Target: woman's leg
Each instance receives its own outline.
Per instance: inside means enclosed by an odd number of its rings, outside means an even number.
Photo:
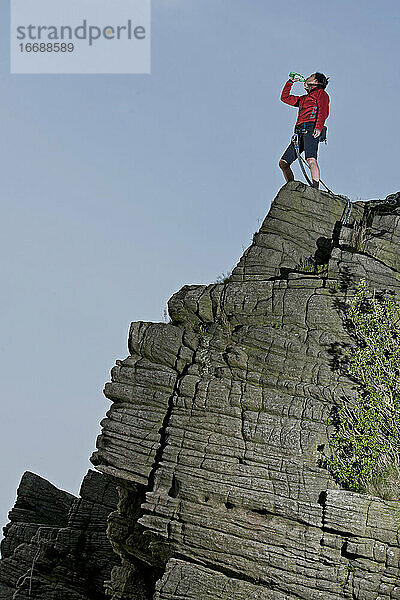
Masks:
[[[279,165],[281,169],[285,178],[286,182],[293,181],[294,179],[294,175],[289,164],[284,160],[280,158]]]
[[[316,159],[314,158],[306,158],[306,160],[310,167],[313,182],[313,186],[317,188],[319,187],[320,173],[319,167]]]

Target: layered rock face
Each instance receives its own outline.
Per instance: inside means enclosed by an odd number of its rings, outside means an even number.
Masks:
[[[58,489],[49,482],[30,472],[25,473],[18,488],[16,504],[9,514],[10,522],[4,529],[5,536],[1,545],[2,559],[0,563],[0,600],[23,600],[30,598],[40,600],[105,600],[104,580],[110,576],[111,570],[119,561],[106,535],[107,519],[110,512],[116,508],[118,499],[115,486],[99,473],[89,471],[82,484],[79,498]]]
[[[326,424],[334,406],[355,399],[357,387],[343,368],[343,354],[352,344],[343,319],[343,308],[361,278],[366,278],[370,287],[399,294],[400,278],[399,237],[400,193],[387,202],[357,203],[350,207],[344,198],[328,195],[296,181],[282,187],[261,227],[229,278],[224,283],[185,286],[169,300],[170,323],[135,322],[131,326],[128,343],[130,356],[116,363],[104,392],[112,403],[104,421],[92,462],[100,472],[85,479],[79,501],[29,473],[24,476],[2,547],[0,567],[0,600],[36,598],[42,600],[101,600],[105,593],[114,600],[400,600],[400,496],[391,499],[341,490],[321,466],[321,457],[329,451],[330,427]],[[104,533],[108,514],[108,533],[115,555]],[[120,496],[117,507],[114,483]]]
[[[322,454],[329,451],[329,428],[326,423],[334,405],[355,398],[356,387],[340,366],[343,353],[352,342],[344,325],[342,308],[360,278],[365,277],[370,287],[397,293],[399,286],[399,194],[389,203],[356,203],[351,210],[344,198],[327,195],[295,181],[282,187],[259,231],[227,281],[218,284],[185,286],[168,301],[171,323],[133,322],[129,336],[129,356],[115,365],[104,393],[112,402],[92,461],[96,468],[117,481],[120,497],[119,508],[109,517],[109,536],[122,561],[114,570],[108,590],[113,600],[149,599],[238,600],[337,600],[341,599],[384,600],[400,598],[399,566],[400,502],[340,490],[320,462]]]

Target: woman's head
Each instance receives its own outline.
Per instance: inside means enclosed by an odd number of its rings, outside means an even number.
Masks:
[[[329,78],[330,77],[326,77],[324,74],[317,72],[315,74],[314,72],[314,77],[317,82],[317,85],[323,89],[325,89],[328,84]]]
[[[309,92],[310,91],[315,87],[320,87],[323,89],[325,89],[328,83],[329,78],[327,78],[324,74],[317,72],[308,77],[305,81],[304,84],[305,89]]]

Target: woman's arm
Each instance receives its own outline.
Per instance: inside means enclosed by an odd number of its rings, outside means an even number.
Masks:
[[[282,91],[280,99],[285,103],[294,106],[298,106],[298,103],[300,99],[300,96],[297,96],[290,94],[291,88],[293,84],[293,80],[288,80],[285,84]]]

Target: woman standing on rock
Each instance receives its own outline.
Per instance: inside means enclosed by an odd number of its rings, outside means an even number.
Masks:
[[[285,83],[281,95],[281,100],[285,103],[299,108],[298,116],[295,127],[295,132],[299,137],[299,153],[305,150],[305,157],[310,168],[314,187],[319,188],[320,172],[317,160],[318,144],[325,139],[324,123],[329,114],[329,97],[325,90],[329,79],[324,74],[317,72],[304,79],[304,86],[307,93],[301,96],[295,96],[290,93],[293,83],[302,80],[297,74],[291,74],[291,78]],[[287,182],[295,180],[290,165],[297,157],[296,149],[292,141],[280,159],[279,165]]]

